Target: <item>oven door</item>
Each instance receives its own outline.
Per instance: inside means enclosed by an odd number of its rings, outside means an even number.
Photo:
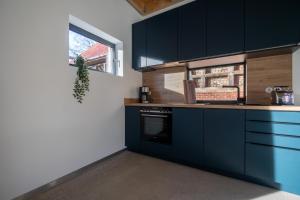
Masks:
[[[171,122],[171,118],[172,118],[171,114],[151,113],[141,113],[141,128],[142,140],[156,143],[167,144],[171,144],[172,140],[171,127],[172,129]]]

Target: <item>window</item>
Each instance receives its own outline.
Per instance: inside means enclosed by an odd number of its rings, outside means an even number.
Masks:
[[[189,76],[191,80],[195,80],[196,84],[196,98],[197,102],[215,102],[232,101],[236,101],[238,97],[238,89],[233,87],[234,88],[227,88],[222,86],[238,86],[240,90],[240,98],[245,98],[245,67],[244,63],[238,63],[240,64],[235,64],[223,66],[191,69],[189,72]]]
[[[123,61],[123,46],[122,42],[105,33],[94,27],[70,15],[69,34],[69,64],[74,66],[76,57],[80,55],[85,59],[88,69],[117,75],[122,76],[123,74],[123,67],[122,69]]]

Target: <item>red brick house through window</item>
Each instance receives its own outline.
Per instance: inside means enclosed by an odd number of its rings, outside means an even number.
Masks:
[[[233,101],[237,100],[237,89],[233,88],[222,88],[222,86],[239,86],[240,90],[240,97],[243,98],[245,97],[244,85],[245,73],[245,68],[244,64],[239,64],[237,65],[232,65],[217,67],[203,68],[190,70],[190,78],[196,82],[196,100],[201,102],[220,101]]]

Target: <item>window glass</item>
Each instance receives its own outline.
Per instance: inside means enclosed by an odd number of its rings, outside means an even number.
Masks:
[[[98,71],[111,73],[114,74],[115,72],[114,60],[115,56],[115,49],[112,47],[99,42],[85,36],[79,33],[69,30],[69,63],[70,65],[74,65],[76,57],[80,55],[81,56],[86,59],[86,63],[89,69]],[[99,40],[103,40],[100,37]]]
[[[240,89],[240,99],[245,97],[244,81],[245,82],[245,64],[234,64],[236,65],[231,65],[214,67],[194,69],[190,69],[190,79],[195,80],[196,84],[196,100],[199,102],[224,101],[233,101],[237,100],[238,96],[237,88],[226,88],[222,86],[238,86]]]

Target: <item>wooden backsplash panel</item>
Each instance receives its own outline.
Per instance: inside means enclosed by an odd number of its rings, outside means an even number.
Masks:
[[[262,104],[270,104],[270,95],[265,92],[265,89],[270,86],[288,86],[292,87],[292,54],[281,55],[273,56],[258,58],[247,59],[247,102],[257,104],[255,103]]]
[[[184,103],[184,93],[183,80],[185,80],[187,75],[187,71],[185,67],[174,67],[170,68],[166,68],[148,72],[143,72],[143,85],[149,87],[152,93],[152,98],[154,103]]]
[[[286,85],[292,87],[292,54],[285,54],[281,55],[247,59],[247,103],[256,104],[270,104],[270,95],[264,92],[267,87]],[[143,72],[143,85],[150,87],[152,94],[153,103],[184,103],[184,95],[183,80],[185,80],[187,75],[187,71],[185,67],[173,67],[171,68],[166,68],[158,69],[155,71]]]

